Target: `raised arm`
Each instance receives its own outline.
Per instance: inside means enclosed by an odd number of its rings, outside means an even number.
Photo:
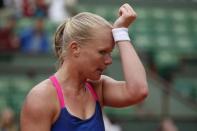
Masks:
[[[145,70],[131,42],[127,40],[122,40],[124,41],[120,41],[116,42],[117,47],[118,46],[120,53],[122,64],[125,81],[117,81],[113,79],[106,76],[102,76],[103,92],[103,104],[107,106],[110,106],[121,107],[130,105],[135,104],[141,101],[146,97],[148,93],[148,89]],[[137,15],[136,14],[132,7],[128,4],[125,4],[120,7],[119,12],[119,18],[115,21],[114,26],[114,28],[128,28],[130,24],[132,24],[134,20],[135,20]]]

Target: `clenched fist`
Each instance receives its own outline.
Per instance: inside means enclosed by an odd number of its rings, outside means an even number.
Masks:
[[[136,19],[137,15],[136,13],[130,5],[126,3],[127,4],[122,5],[119,10],[119,16],[118,18],[114,23],[113,27],[115,28],[119,28],[123,27],[128,28],[131,23],[134,23],[132,22]]]

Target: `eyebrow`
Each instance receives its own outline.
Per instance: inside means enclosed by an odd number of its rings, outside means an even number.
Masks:
[[[99,50],[104,50],[112,52],[115,46],[111,47],[113,48],[109,47],[99,47]]]

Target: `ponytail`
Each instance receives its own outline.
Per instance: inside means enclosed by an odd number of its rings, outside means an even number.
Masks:
[[[63,53],[63,45],[64,41],[63,40],[64,30],[66,23],[66,22],[62,23],[57,29],[56,34],[55,32],[54,42],[53,47],[54,45],[54,51],[56,56],[59,60],[59,65],[58,63],[59,66],[63,64],[62,51]]]

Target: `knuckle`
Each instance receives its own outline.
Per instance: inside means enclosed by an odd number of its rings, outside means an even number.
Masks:
[[[126,3],[124,5],[128,6],[130,4]]]
[[[127,14],[126,17],[129,18],[136,18],[137,16],[137,14],[133,13],[135,14],[131,13],[129,14]]]
[[[134,15],[137,16],[137,14],[138,13],[134,12]]]
[[[133,13],[133,17],[136,18],[137,16],[136,12],[134,15]]]

